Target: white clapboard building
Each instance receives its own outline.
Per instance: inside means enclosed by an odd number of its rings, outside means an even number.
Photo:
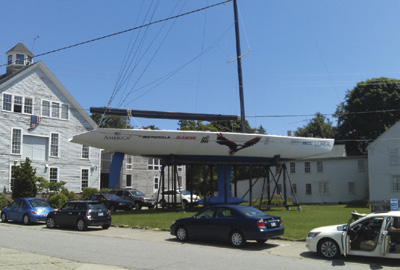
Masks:
[[[17,45],[7,52],[7,60],[6,73],[0,76],[0,95],[1,99],[0,122],[1,127],[0,132],[0,185],[1,191],[11,192],[13,183],[12,167],[17,165],[29,158],[36,171],[36,175],[51,181],[67,181],[66,188],[78,193],[85,187],[100,188],[100,150],[68,142],[74,135],[94,129],[96,124],[78,103],[41,61],[33,63],[33,55],[21,42]]]

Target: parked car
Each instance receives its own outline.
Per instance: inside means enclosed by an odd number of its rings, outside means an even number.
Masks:
[[[176,236],[178,240],[185,241],[191,238],[204,238],[228,240],[234,247],[240,247],[244,245],[247,240],[255,240],[259,243],[265,243],[269,238],[273,238],[284,234],[284,228],[280,217],[270,215],[252,207],[243,205],[221,205],[207,208],[192,217],[175,220],[170,228],[170,233]]]
[[[114,194],[108,194],[101,193],[97,194],[94,194],[88,197],[87,200],[100,201],[106,206],[106,208],[113,212],[113,211],[120,210],[130,210],[134,207],[135,203],[132,201],[128,200],[124,200]]]
[[[358,217],[354,214],[347,224],[343,224],[316,228],[310,231],[306,239],[306,247],[311,251],[320,253],[324,257],[330,259],[337,257],[341,254],[346,255],[352,255],[374,257],[400,258],[400,229],[398,229],[400,224],[400,212],[377,213],[369,214],[362,217]]]
[[[161,191],[159,195],[158,196],[158,201],[162,207],[175,202],[179,204],[182,203],[186,205],[197,205],[199,200],[201,199],[198,195],[194,194],[192,196],[189,191],[182,189],[177,189],[175,190],[167,190]]]
[[[47,216],[53,209],[44,199],[32,197],[25,198],[20,198],[15,200],[6,207],[1,210],[1,216],[2,222],[7,222],[10,220],[19,222],[23,222],[26,226],[32,222],[45,221]]]
[[[77,230],[81,231],[86,230],[88,226],[102,226],[103,229],[108,229],[111,224],[111,216],[110,211],[106,208],[102,202],[98,201],[69,201],[57,211],[50,212],[47,216],[46,223],[47,228],[54,228],[59,226],[72,227],[76,227]]]
[[[114,190],[110,191],[110,194],[114,194],[120,197],[121,199],[133,201],[135,204],[135,210],[139,210],[144,206],[148,207],[149,209],[153,209],[155,205],[155,199],[151,197],[146,196],[144,193],[138,190],[134,189],[120,189],[118,190]]]

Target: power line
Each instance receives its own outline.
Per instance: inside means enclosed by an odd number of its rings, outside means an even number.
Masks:
[[[36,55],[31,58],[36,58],[42,56],[53,53],[68,49],[86,44],[100,40],[108,38],[125,33],[146,27],[159,23],[166,21],[171,20],[191,14],[195,13],[211,8],[221,5],[223,5],[231,1],[232,0],[228,0],[228,1],[221,2],[201,8],[184,13],[174,16],[159,20],[152,22],[139,26],[128,29],[118,32],[107,35],[86,41],[78,43],[57,49]],[[8,64],[2,64],[4,65],[0,65],[0,67],[7,65]]]

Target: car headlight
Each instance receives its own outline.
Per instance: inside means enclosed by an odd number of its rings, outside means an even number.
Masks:
[[[307,237],[309,238],[313,238],[320,234],[320,232],[310,232]]]

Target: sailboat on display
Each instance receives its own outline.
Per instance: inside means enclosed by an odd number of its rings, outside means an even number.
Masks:
[[[136,155],[167,160],[171,158],[181,164],[203,163],[224,164],[251,164],[272,162],[277,160],[284,161],[304,158],[326,153],[332,150],[334,143],[333,139],[267,135],[263,134],[252,134],[246,133],[243,94],[240,44],[236,0],[233,0],[235,18],[236,40],[236,46],[238,69],[240,102],[241,106],[241,118],[242,133],[225,132],[192,131],[170,130],[124,129],[100,128],[72,137],[71,142],[107,150],[121,155],[114,155],[113,164],[118,163],[117,169],[110,173],[110,188],[114,188],[119,178],[119,171],[122,165],[123,154]],[[207,201],[208,204],[232,203],[239,203],[244,201],[238,198],[234,198],[229,195],[230,179],[230,174],[221,169],[218,170],[218,196]],[[125,115],[130,116],[132,115],[130,110],[125,110]],[[177,119],[184,119],[180,114]],[[195,121],[202,119],[190,118]],[[111,109],[105,109],[105,113]],[[228,185],[226,183],[228,177]]]

